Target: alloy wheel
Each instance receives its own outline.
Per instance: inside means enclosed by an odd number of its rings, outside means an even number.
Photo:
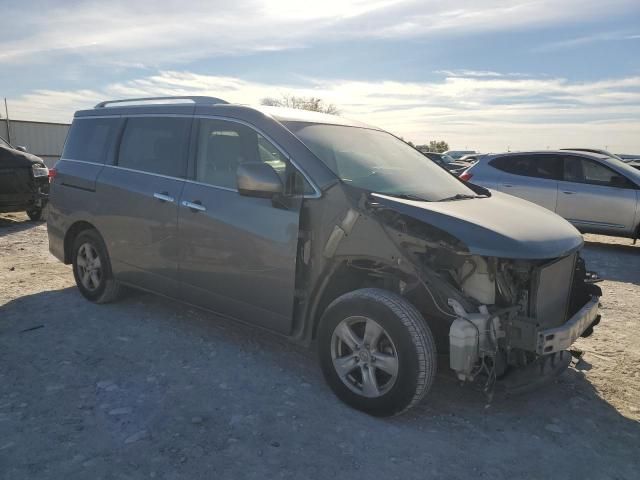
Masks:
[[[78,250],[76,262],[78,276],[84,288],[85,288],[89,291],[94,291],[99,288],[102,280],[102,266],[101,261],[96,249],[92,244],[87,242],[82,244]]]
[[[371,318],[359,316],[353,316],[343,320],[338,324],[333,333],[331,343],[331,356],[335,370],[342,381],[350,390],[357,394],[370,398],[380,397],[389,391],[397,381],[399,361],[396,348],[390,336],[382,326]]]

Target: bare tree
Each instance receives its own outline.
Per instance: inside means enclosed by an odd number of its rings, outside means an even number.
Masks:
[[[416,146],[417,149],[424,152],[431,152],[442,153],[449,150],[449,146],[447,142],[440,140],[442,141],[430,141],[429,144],[417,145]]]
[[[262,98],[261,105],[285,107],[300,109],[325,113],[332,114],[340,114],[339,109],[333,104],[326,104],[321,98],[315,97],[309,97],[297,96],[290,94],[283,94],[280,98],[270,97]]]

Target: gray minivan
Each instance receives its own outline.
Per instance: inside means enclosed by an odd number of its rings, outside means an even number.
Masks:
[[[115,300],[122,286],[139,288],[201,307],[223,316],[273,331],[305,345],[316,343],[323,374],[337,396],[355,408],[380,416],[399,414],[423,399],[434,379],[438,354],[447,355],[449,366],[461,381],[478,382],[489,392],[498,384],[514,389],[552,377],[569,365],[568,347],[580,336],[588,336],[598,322],[599,291],[579,254],[583,241],[577,230],[555,213],[521,200],[460,181],[396,137],[380,129],[332,115],[296,110],[235,105],[210,97],[174,97],[170,99],[139,99],[99,103],[94,109],[77,112],[52,179],[48,223],[50,251],[65,264],[72,264],[77,286],[86,299],[99,303]]]

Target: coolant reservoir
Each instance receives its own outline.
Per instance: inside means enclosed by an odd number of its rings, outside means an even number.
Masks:
[[[463,265],[461,271],[461,277],[465,279],[461,287],[465,293],[485,305],[491,305],[495,303],[495,281],[490,273],[488,264],[485,259],[479,256],[473,256],[470,260]]]
[[[478,346],[479,341],[478,328],[470,321],[460,318],[456,318],[450,328],[449,336],[450,342],[450,367],[457,373],[459,380],[465,380],[470,379],[473,367],[479,357]]]

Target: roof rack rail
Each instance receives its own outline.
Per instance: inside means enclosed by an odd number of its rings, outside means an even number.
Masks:
[[[153,101],[160,100],[191,100],[195,104],[227,104],[229,103],[219,98],[206,96],[166,96],[162,97],[147,97],[127,99],[104,101],[97,104],[94,108],[103,108],[110,104]]]

